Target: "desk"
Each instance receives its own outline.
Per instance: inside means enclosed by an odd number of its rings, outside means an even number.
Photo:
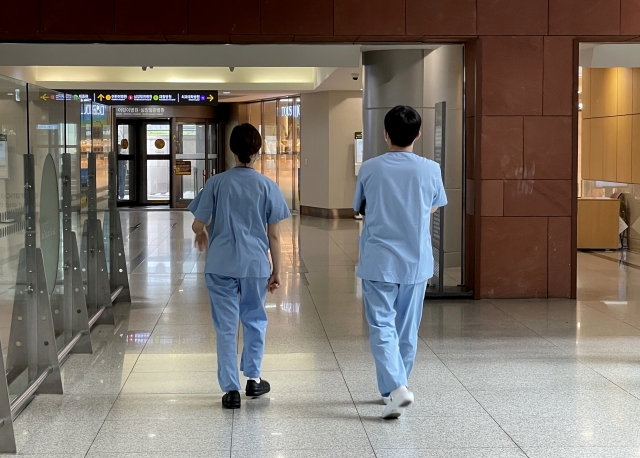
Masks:
[[[578,236],[577,245],[578,249],[611,249],[618,250],[620,242],[619,232],[620,202],[618,199],[606,198],[580,198],[578,201]]]

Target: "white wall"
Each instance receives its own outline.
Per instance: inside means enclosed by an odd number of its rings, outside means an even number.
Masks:
[[[360,91],[329,91],[301,95],[301,206],[329,209],[351,209],[356,180],[354,158],[354,133],[362,130],[362,97]]]
[[[300,111],[301,119],[301,174],[300,183],[301,205],[320,208],[328,208],[329,194],[329,150],[330,146],[329,137],[329,93],[325,92],[301,94],[301,107]]]
[[[329,205],[330,209],[351,208],[357,179],[355,172],[355,132],[362,132],[363,127],[362,118],[362,92],[332,91],[329,95],[329,139],[330,143],[329,154]]]

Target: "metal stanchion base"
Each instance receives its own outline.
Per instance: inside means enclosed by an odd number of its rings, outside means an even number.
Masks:
[[[5,369],[2,356],[0,354],[0,453],[10,453],[12,454],[17,452],[13,426],[10,401],[9,398],[8,387],[5,376]]]

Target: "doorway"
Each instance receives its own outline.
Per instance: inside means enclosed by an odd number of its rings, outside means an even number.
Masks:
[[[174,123],[174,137],[175,148],[171,200],[172,208],[186,208],[204,186],[208,178],[218,173],[218,159],[217,148],[219,135],[218,130],[218,123],[202,119],[176,119]]]
[[[117,124],[118,138],[118,204],[133,206],[164,205],[170,204],[170,181],[171,153],[170,124],[169,120],[119,120]]]
[[[117,124],[118,170],[117,174],[118,192],[118,204],[122,206],[169,206],[173,208],[186,208],[203,187],[207,179],[218,171],[218,123],[203,119],[175,119],[118,119]]]

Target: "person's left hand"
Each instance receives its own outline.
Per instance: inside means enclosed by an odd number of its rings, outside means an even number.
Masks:
[[[203,232],[195,236],[195,240],[194,245],[198,248],[200,252],[205,252],[208,246],[208,238],[207,233],[203,231]]]

